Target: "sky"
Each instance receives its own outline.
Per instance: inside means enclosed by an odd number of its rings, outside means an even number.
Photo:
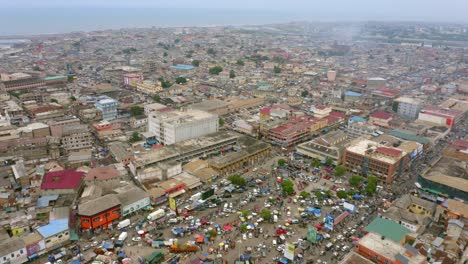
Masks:
[[[149,7],[156,8],[210,8],[235,9],[253,9],[295,12],[315,16],[320,20],[341,20],[345,19],[354,20],[394,20],[448,22],[468,22],[468,0],[0,0],[0,9],[17,8],[74,8],[78,7],[101,8]]]

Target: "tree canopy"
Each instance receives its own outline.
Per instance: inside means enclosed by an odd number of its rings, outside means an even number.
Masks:
[[[354,187],[358,187],[364,179],[362,176],[356,175],[354,175],[350,177],[348,181],[350,185]]]
[[[303,198],[308,198],[310,195],[310,193],[306,191],[301,191],[299,195]]]
[[[172,86],[173,85],[170,81],[166,80],[162,77],[158,79],[160,81],[162,88],[168,88]]]
[[[337,177],[341,177],[346,174],[346,170],[347,171],[345,167],[340,165],[339,165],[335,167],[334,172],[334,176]]]
[[[235,79],[236,75],[234,71],[235,70],[231,70],[229,74],[229,78],[233,79],[234,77]]]
[[[241,176],[236,174],[237,175],[232,175],[228,177],[228,180],[233,184],[237,186],[243,186],[247,185],[247,181]]]
[[[314,158],[311,163],[311,166],[314,167],[320,167],[321,163],[320,159],[316,158]]]
[[[209,73],[213,75],[219,75],[219,72],[220,74],[223,70],[224,69],[220,66],[215,66],[209,69]]]
[[[137,131],[134,131],[131,136],[129,140],[131,143],[140,141],[141,139],[141,137]]]
[[[286,164],[286,160],[282,159],[279,159],[278,162],[279,167],[280,166],[284,166]]]
[[[283,191],[285,194],[290,195],[294,192],[294,185],[292,181],[290,180],[284,180],[281,184]]]
[[[152,98],[155,102],[159,103],[161,101],[161,97],[157,94],[155,94]]]
[[[367,184],[365,188],[367,195],[372,196],[375,194],[378,181],[378,178],[375,176],[368,176],[367,179]]]
[[[342,190],[340,190],[336,192],[337,197],[341,198],[344,199],[342,198],[347,198],[347,194],[346,191]]]
[[[307,97],[309,94],[310,93],[306,90],[303,90],[301,93],[301,97]]]
[[[237,60],[236,64],[240,66],[244,66],[245,65],[244,61],[240,60]]]
[[[132,106],[130,110],[132,116],[139,116],[143,115],[144,111],[144,109],[142,107],[138,106]]]
[[[223,118],[220,117],[218,121],[219,121],[219,125],[220,127],[224,126],[225,122]]]
[[[187,79],[183,77],[177,77],[175,81],[177,84],[185,84],[187,83]]]
[[[265,219],[263,220],[267,220],[271,219],[272,215],[271,211],[265,208],[261,210],[260,214],[261,218]]]
[[[276,66],[274,66],[274,73],[277,74],[281,73],[282,69],[280,67]]]
[[[194,60],[190,63],[195,67],[199,67],[200,63],[200,61],[198,60]]]

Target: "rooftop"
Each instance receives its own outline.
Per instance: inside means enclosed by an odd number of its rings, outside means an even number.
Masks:
[[[344,258],[340,263],[341,264],[372,264],[375,263],[369,260],[368,260],[354,251],[350,251]]]
[[[387,120],[392,118],[392,114],[384,111],[377,111],[373,113],[370,116],[374,118],[383,119]]]
[[[78,214],[84,216],[93,216],[97,214],[118,206],[120,205],[120,202],[116,194],[109,194],[98,198],[94,200],[83,203],[78,206]]]
[[[406,152],[395,148],[386,147],[383,145],[373,141],[366,139],[361,139],[363,140],[354,141],[354,144],[350,145],[346,150],[363,156],[369,156],[380,161],[390,164],[397,162],[401,158],[406,155]]]
[[[41,186],[41,190],[56,189],[75,189],[80,185],[85,173],[72,170],[61,170],[59,171],[49,172],[44,175]]]
[[[107,166],[103,167],[91,168],[86,176],[84,180],[86,181],[101,180],[106,180],[120,177],[120,175],[119,171],[112,166]]]
[[[422,144],[429,144],[430,142],[427,138],[419,136],[409,133],[404,132],[399,130],[391,130],[389,133],[390,135],[407,140],[415,141]]]
[[[60,219],[50,220],[49,224],[44,226],[38,227],[37,230],[44,238],[48,238],[49,237],[60,233],[69,229],[68,222],[69,224],[69,222],[68,218],[62,218],[64,219]]]
[[[182,122],[196,122],[203,119],[212,118],[216,116],[212,114],[205,111],[203,111],[196,109],[187,109],[182,111],[176,110],[168,111],[161,113],[155,114],[151,114],[150,118],[154,118],[158,120],[161,120],[161,122],[169,123],[178,124]]]
[[[405,97],[400,97],[394,100],[394,101],[402,103],[415,104],[421,104],[421,100],[415,98]]]
[[[220,108],[225,108],[230,104],[226,102],[221,100],[215,99],[212,100],[206,100],[199,103],[193,104],[190,106],[191,108],[203,111],[208,111],[206,112],[214,111]]]
[[[146,192],[141,189],[134,187],[133,187],[126,189],[125,192],[124,192],[117,194],[118,199],[119,199],[122,206],[126,206],[149,197],[150,196]]]
[[[50,76],[43,79],[46,81],[55,80],[59,79],[66,78],[66,76],[60,75],[56,76]]]
[[[418,254],[411,256],[406,254],[407,248],[397,243],[386,238],[383,240],[381,235],[371,232],[370,232],[358,241],[358,244],[371,250],[383,256],[388,259],[393,260],[399,260],[399,263],[412,264],[419,264],[425,261],[426,257],[420,254]],[[416,253],[416,251],[412,250],[411,251]]]
[[[376,217],[373,221],[368,224],[364,229],[364,231],[369,232],[373,232],[380,235],[379,238],[380,241],[380,236],[384,236],[386,240],[392,240],[393,242],[400,243],[403,239],[409,232],[409,230],[397,223],[393,221],[380,217]]]
[[[11,253],[21,249],[25,248],[26,246],[24,242],[21,238],[17,237],[11,237],[13,238],[9,238],[0,242],[0,256],[7,256],[11,254]],[[3,263],[7,263],[9,262],[5,262]]]
[[[468,192],[468,171],[465,162],[447,157],[442,157],[423,177],[429,180],[457,189]]]

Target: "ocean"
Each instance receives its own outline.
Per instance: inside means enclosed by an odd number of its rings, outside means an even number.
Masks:
[[[165,8],[63,8],[38,8],[34,9],[24,8],[0,8],[0,36],[11,35],[24,35],[43,34],[64,33],[76,31],[89,31],[111,29],[146,27],[212,26],[219,25],[252,25],[287,22],[305,19],[307,15],[299,16],[291,12],[280,11],[229,9],[187,9]]]

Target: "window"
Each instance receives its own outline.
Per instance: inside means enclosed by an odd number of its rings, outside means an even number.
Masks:
[[[50,243],[51,242],[50,238],[49,240],[46,240],[46,243]]]
[[[20,253],[21,254],[25,253],[24,252],[21,248]]]
[[[84,224],[85,223],[89,223],[89,219],[83,219]]]
[[[58,235],[58,237],[59,239],[63,237],[63,235]]]
[[[68,231],[63,234],[65,235],[69,235],[69,232]]]
[[[11,253],[11,257],[14,258],[14,253]]]
[[[101,221],[101,218],[99,217],[95,217],[97,218],[93,219],[93,222],[97,222]]]

